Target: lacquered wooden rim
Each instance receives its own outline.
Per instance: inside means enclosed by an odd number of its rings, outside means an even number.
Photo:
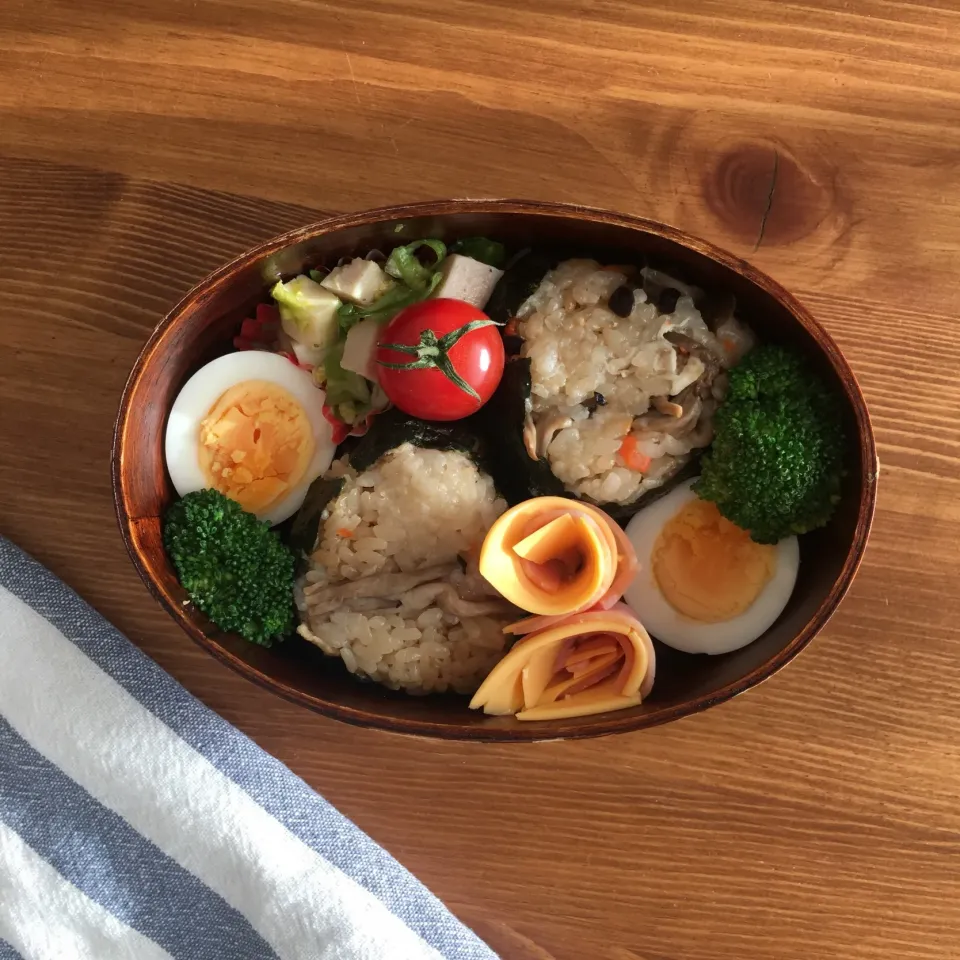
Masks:
[[[124,544],[142,580],[161,605],[197,644],[242,676],[286,699],[343,722],[403,734],[464,741],[538,741],[591,738],[643,729],[691,715],[728,700],[768,679],[794,658],[822,630],[849,589],[863,558],[875,510],[878,465],[875,440],[867,405],[855,375],[833,338],[792,295],[773,279],[740,258],[708,242],[660,222],[579,205],[507,199],[447,200],[387,207],[330,217],[270,239],[224,265],[190,290],[159,324],[139,354],[122,394],[112,442],[111,471],[114,503]],[[571,722],[569,728],[545,730],[533,724],[507,728],[455,725],[403,718],[385,719],[335,702],[315,697],[268,677],[232,654],[190,621],[179,602],[160,588],[136,547],[136,522],[150,518],[131,518],[126,507],[121,466],[130,418],[130,399],[138,387],[152,353],[188,307],[211,296],[218,287],[228,282],[238,267],[249,260],[266,258],[292,245],[347,228],[413,218],[450,215],[462,213],[525,214],[599,222],[666,239],[698,252],[729,268],[776,298],[817,342],[836,373],[855,415],[862,462],[873,465],[873,472],[864,478],[855,534],[839,577],[827,597],[797,636],[771,659],[739,680],[708,695],[674,706],[639,715],[610,713]]]

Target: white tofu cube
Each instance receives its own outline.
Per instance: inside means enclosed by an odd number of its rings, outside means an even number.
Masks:
[[[483,310],[492,293],[494,288],[503,274],[502,271],[469,257],[458,254],[452,254],[446,258],[441,266],[441,280],[433,294],[432,298],[446,298],[462,300]]]
[[[357,258],[348,263],[335,268],[321,281],[322,285],[342,299],[361,306],[368,306],[375,302],[392,284],[391,280],[378,264],[373,261]]]
[[[375,383],[379,383],[378,367],[376,361],[376,352],[380,333],[385,325],[382,321],[368,318],[360,321],[350,328],[347,334],[341,364],[344,369],[354,372]]]

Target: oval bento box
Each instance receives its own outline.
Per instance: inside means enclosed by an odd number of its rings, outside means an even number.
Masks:
[[[217,270],[188,293],[159,324],[138,357],[124,391],[116,423],[112,460],[113,491],[120,530],[135,567],[154,596],[194,641],[235,672],[291,701],[338,720],[399,733],[464,740],[523,741],[589,737],[636,730],[684,717],[724,701],[764,681],[796,656],[823,628],[848,589],[862,559],[875,507],[877,467],[875,444],[864,397],[849,366],[832,338],[786,290],[748,263],[708,243],[661,224],[611,212],[541,202],[453,200],[394,207],[326,219],[268,241]],[[785,343],[804,353],[841,397],[846,427],[848,469],[837,514],[826,528],[802,537],[800,572],[793,595],[779,620],[759,640],[730,654],[696,657],[659,646],[655,691],[641,706],[620,712],[527,724],[510,717],[489,717],[467,709],[467,698],[450,695],[410,696],[354,679],[339,662],[298,639],[264,649],[218,629],[188,603],[162,546],[161,519],[174,494],[163,460],[165,418],[180,388],[198,367],[226,350],[243,319],[264,299],[271,284],[311,266],[425,237],[448,240],[481,235],[494,237],[514,247],[558,247],[617,264],[641,256],[673,261],[696,282],[733,292],[741,314],[763,340]]]

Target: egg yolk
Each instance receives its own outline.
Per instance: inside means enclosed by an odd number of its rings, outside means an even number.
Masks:
[[[199,459],[207,484],[237,502],[247,511],[258,514],[267,510],[284,497],[304,476],[315,450],[315,442],[309,420],[301,404],[285,389],[273,383],[260,380],[251,380],[235,384],[219,398],[201,423],[199,438]]]
[[[663,527],[654,545],[651,560],[652,570],[662,595],[679,613],[697,621],[712,623],[728,620],[745,612],[755,601],[773,575],[776,563],[775,546],[755,543],[746,532],[721,516],[715,504],[694,498],[684,505]]]

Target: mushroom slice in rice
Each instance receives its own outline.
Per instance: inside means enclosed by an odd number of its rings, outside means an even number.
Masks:
[[[550,444],[559,431],[572,425],[574,421],[570,416],[556,412],[545,418],[537,428],[537,453],[540,458],[545,457]]]
[[[680,410],[679,414],[659,412],[648,412],[633,420],[633,431],[644,436],[655,434],[666,434],[676,437],[680,437],[694,429],[703,409],[703,404],[696,392],[696,384],[691,384],[684,392],[677,396],[676,401],[671,404]]]
[[[528,413],[524,419],[523,436],[524,446],[530,458],[536,460],[545,458],[550,444],[558,432],[572,425],[574,421],[570,416],[558,412],[554,412],[544,417],[539,425],[535,423],[532,414]]]
[[[446,581],[432,581],[413,588],[394,598],[351,598],[336,607],[311,609],[311,613],[317,614],[337,611],[363,614],[368,618],[396,614],[411,616],[433,607],[460,620],[483,616],[512,617],[517,615],[517,610],[504,600],[492,598],[480,601],[468,600],[461,597],[454,586]]]
[[[457,569],[457,564],[444,564],[424,568],[409,572],[373,574],[359,579],[330,584],[312,584],[303,588],[308,607],[315,611],[322,605],[336,601],[337,606],[349,599],[371,597],[394,597],[423,583],[444,578]]]
[[[657,396],[652,399],[652,403],[655,409],[662,414],[677,419],[683,416],[684,411],[681,405],[664,396]]]
[[[705,342],[679,330],[668,330],[664,335],[665,339],[672,344],[682,353],[692,358],[697,358],[704,366],[710,377],[714,376],[719,369],[723,360],[723,349],[712,334],[706,334]]]
[[[462,618],[481,616],[508,616],[517,613],[512,605],[501,599],[493,599],[478,601],[462,599],[456,589],[451,583],[444,581],[423,584],[397,596],[402,611],[420,611],[434,604],[446,613]]]
[[[532,460],[537,460],[539,456],[537,438],[537,429],[533,419],[532,414],[528,411],[524,419],[523,432],[523,442],[527,453]]]

